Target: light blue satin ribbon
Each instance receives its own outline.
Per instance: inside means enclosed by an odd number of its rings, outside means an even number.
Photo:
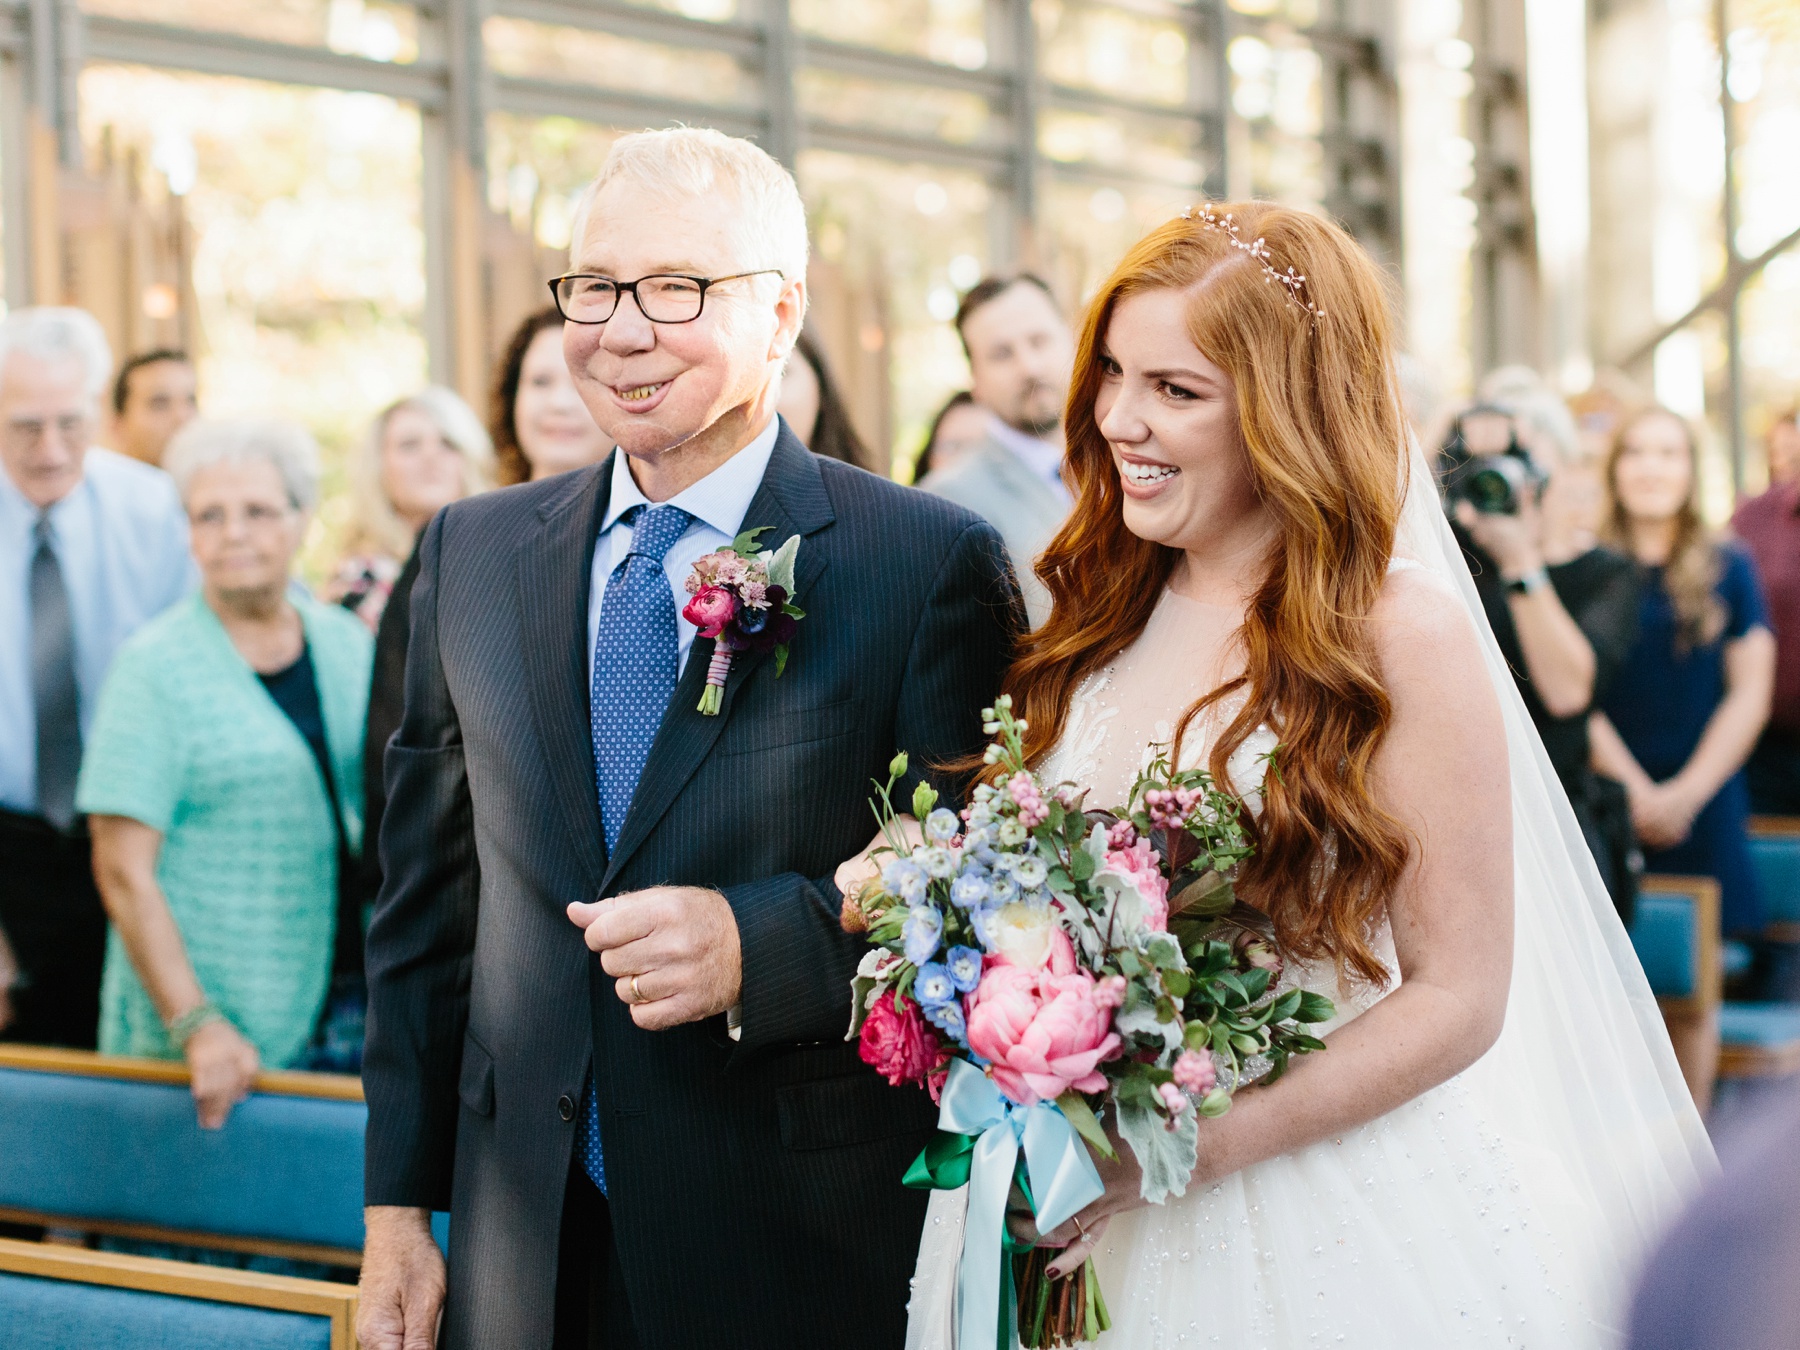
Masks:
[[[1013,1323],[1013,1310],[1000,1308],[1007,1200],[1021,1146],[1039,1232],[1052,1231],[1102,1195],[1105,1189],[1084,1144],[1060,1109],[1048,1101],[1024,1108],[1009,1101],[986,1075],[965,1060],[952,1060],[940,1101],[939,1128],[945,1132],[978,1137],[971,1158],[964,1245],[958,1280],[958,1350],[977,1350],[994,1342],[1004,1314]],[[1016,1331],[1008,1338],[1016,1346]]]

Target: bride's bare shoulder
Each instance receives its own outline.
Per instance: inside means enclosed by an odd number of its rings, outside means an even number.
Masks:
[[[1401,695],[1411,686],[1440,691],[1461,684],[1487,686],[1487,680],[1447,681],[1445,676],[1461,670],[1473,676],[1482,668],[1481,648],[1468,606],[1448,580],[1420,565],[1403,565],[1392,568],[1370,613],[1376,650],[1385,682],[1394,694]]]

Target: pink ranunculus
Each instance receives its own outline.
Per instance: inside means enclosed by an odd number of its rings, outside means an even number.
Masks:
[[[1071,1088],[1088,1093],[1104,1090],[1107,1081],[1096,1066],[1119,1050],[1120,1038],[1111,1028],[1113,1008],[1096,995],[1096,983],[1088,972],[1073,969],[1073,954],[1064,941],[1043,970],[1026,970],[1003,961],[991,961],[968,1003],[968,1040],[972,1051],[991,1061],[994,1082],[1008,1098],[1023,1106],[1054,1099]]]
[[[943,1062],[942,1047],[936,1035],[924,1019],[917,1001],[909,999],[904,1012],[897,1010],[892,990],[882,994],[868,1012],[860,1031],[859,1056],[894,1086],[908,1083],[921,1084]]]
[[[1128,876],[1143,899],[1145,910],[1145,926],[1152,931],[1166,931],[1168,916],[1167,895],[1168,885],[1149,840],[1139,838],[1127,847],[1109,849],[1105,861],[1106,867]]]
[[[683,617],[698,627],[700,637],[717,639],[735,613],[736,601],[729,591],[719,586],[711,585],[702,588],[683,609]]]

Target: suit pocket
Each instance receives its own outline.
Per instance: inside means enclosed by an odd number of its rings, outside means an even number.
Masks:
[[[773,710],[764,712],[747,709],[734,714],[714,752],[714,757],[758,753],[840,737],[855,731],[860,723],[861,700],[852,699],[818,707]]]
[[[935,1113],[928,1094],[892,1088],[870,1071],[801,1083],[778,1089],[777,1100],[780,1134],[784,1146],[798,1152],[843,1147],[930,1129]]]
[[[472,1034],[466,1034],[458,1083],[458,1094],[461,1101],[468,1109],[485,1118],[494,1114],[494,1063],[491,1055]]]

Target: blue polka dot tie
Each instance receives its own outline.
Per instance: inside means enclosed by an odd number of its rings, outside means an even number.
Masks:
[[[650,749],[676,685],[678,658],[676,609],[663,558],[693,521],[687,512],[672,506],[637,507],[620,518],[633,529],[630,552],[612,573],[604,592],[593,664],[590,711],[597,788],[603,828],[609,854],[615,848]],[[606,1187],[594,1078],[589,1076],[576,1145],[585,1171],[604,1194]]]

